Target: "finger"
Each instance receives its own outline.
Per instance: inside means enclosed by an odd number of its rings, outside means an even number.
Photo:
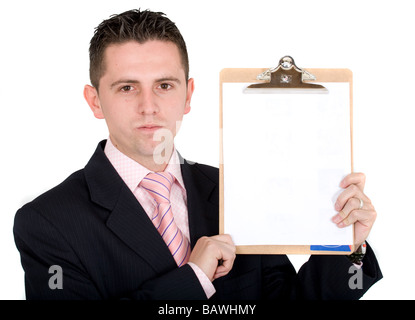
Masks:
[[[356,210],[364,210],[364,205],[361,209],[360,206],[361,204],[360,199],[354,198],[349,198],[342,210],[336,215],[332,218],[332,221],[340,226],[340,223],[343,222],[341,226],[345,226],[350,225],[350,221],[352,221],[349,217],[352,212]]]
[[[223,243],[221,244],[220,253],[221,255],[218,260],[218,268],[223,269],[231,269],[233,265],[233,263],[236,257],[236,246]]]
[[[223,266],[218,267],[215,272],[213,276],[213,279],[217,279],[226,275],[232,270],[232,267],[228,268],[226,268],[222,265]]]
[[[234,243],[230,244],[222,242],[221,249],[221,253],[222,255],[217,268],[216,269],[213,278],[216,279],[225,275],[229,273],[233,266],[235,258],[236,258],[236,247],[232,244]]]
[[[219,278],[228,274],[232,268],[233,267],[234,259],[229,259],[231,260],[224,260],[222,264],[223,265],[218,266],[213,277],[215,279]]]
[[[220,234],[222,235],[217,235],[210,237],[218,241],[220,241],[228,244],[234,246],[234,243],[230,235],[228,234]]]
[[[345,188],[353,184],[358,186],[361,191],[365,190],[364,189],[365,184],[366,180],[366,177],[364,173],[352,173],[348,175],[341,181],[340,186],[340,187]]]
[[[216,242],[220,249],[218,253],[220,256],[217,257],[219,265],[223,265],[226,260],[235,258],[236,251],[236,247],[230,235],[226,234],[221,235],[213,236],[211,238]]]
[[[353,210],[347,217],[337,224],[337,226],[341,228],[346,227],[353,224],[358,223],[362,226],[366,228],[371,228],[373,224],[376,219],[376,211],[372,210]]]
[[[352,198],[356,198],[360,205],[360,200],[361,198],[364,203],[370,203],[370,201],[357,185],[353,184],[349,186],[338,196],[338,197],[335,204],[335,209],[338,211],[342,210],[348,201],[348,200]],[[359,207],[358,205],[357,208]]]
[[[225,272],[218,272],[217,270],[213,277],[213,280],[220,278],[227,275],[228,274],[230,270],[229,270]]]
[[[343,220],[338,223],[337,222],[337,226],[340,228],[343,228],[351,225],[358,221],[362,214],[362,210],[354,210],[348,214]]]
[[[344,220],[347,216],[347,215],[342,209],[339,213],[332,217],[332,222],[336,224],[337,224]]]
[[[218,264],[221,259],[225,269],[231,268],[235,257],[236,249],[232,241],[230,245],[231,240],[230,236],[224,236],[220,236],[208,237],[201,237],[196,243],[194,247],[190,256],[189,261],[195,264],[207,275],[210,280],[212,281],[218,267]],[[228,260],[233,261],[229,264]]]

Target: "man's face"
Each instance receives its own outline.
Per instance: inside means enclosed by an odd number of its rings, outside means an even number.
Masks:
[[[96,118],[105,118],[109,131],[111,140],[120,151],[137,161],[152,158],[156,147],[160,142],[153,139],[154,134],[161,129],[168,130],[173,138],[176,134],[176,122],[181,121],[184,115],[190,111],[190,102],[194,87],[193,79],[186,80],[178,48],[174,43],[154,40],[141,44],[134,41],[109,46],[106,50],[104,59],[105,71],[99,83],[99,93],[92,87],[86,85],[85,96]]]

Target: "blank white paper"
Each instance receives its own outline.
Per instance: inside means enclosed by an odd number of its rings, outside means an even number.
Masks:
[[[337,213],[334,208],[334,202],[341,191],[339,184],[343,177],[351,172],[351,149],[349,87],[349,83],[323,83],[328,90],[329,94],[247,94],[242,92],[249,84],[239,83],[223,83],[223,151],[224,173],[224,232],[231,235],[236,245],[345,245],[353,243],[353,230],[351,226],[340,230],[330,219]]]

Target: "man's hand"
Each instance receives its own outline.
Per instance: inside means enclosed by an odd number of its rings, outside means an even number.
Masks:
[[[362,244],[366,239],[376,219],[377,214],[369,198],[363,192],[365,184],[365,175],[362,173],[351,173],[344,178],[340,184],[341,188],[346,189],[339,195],[335,204],[335,208],[339,213],[334,216],[331,220],[341,228],[353,224],[355,229],[354,238],[354,244],[358,246]],[[363,205],[360,209],[361,199],[363,201]]]
[[[198,240],[192,251],[189,261],[197,265],[207,276],[212,281],[226,275],[232,269],[236,254],[236,248],[230,236],[228,235],[224,234],[210,237],[203,237]]]

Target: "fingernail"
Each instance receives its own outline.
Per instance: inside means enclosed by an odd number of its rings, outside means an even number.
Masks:
[[[340,222],[341,219],[339,215],[335,215],[332,219],[333,222],[337,224],[339,222]]]

